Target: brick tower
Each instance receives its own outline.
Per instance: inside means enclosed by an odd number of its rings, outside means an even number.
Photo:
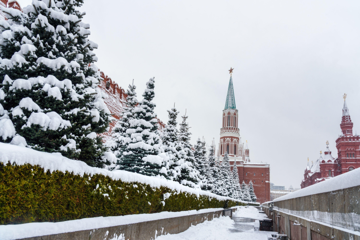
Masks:
[[[338,150],[338,159],[339,167],[336,172],[335,176],[352,170],[360,167],[360,135],[353,135],[353,124],[351,120],[350,114],[346,102],[346,93],[344,96],[344,103],[342,111],[342,120],[340,126],[342,133],[336,141],[336,146]]]
[[[327,149],[324,156],[319,159],[311,166],[308,165],[304,173],[304,179],[301,183],[301,188],[303,188],[328,179],[347,172],[360,167],[360,135],[353,135],[353,123],[350,116],[349,110],[347,106],[346,99],[346,94],[344,94],[344,103],[342,111],[342,118],[340,126],[342,132],[336,141],[336,147],[338,151],[338,158],[334,159],[331,155],[331,151],[329,149],[329,142],[327,142]]]
[[[221,162],[226,152],[228,152],[231,169],[235,160],[237,165],[239,180],[241,184],[243,181],[247,184],[252,181],[254,189],[258,202],[262,203],[270,200],[270,165],[266,163],[258,163],[250,162],[250,158],[249,154],[250,152],[247,141],[245,145],[241,142],[240,132],[238,124],[238,117],[239,119],[238,111],[236,107],[235,97],[232,74],[233,70],[232,67],[229,71],[230,73],[230,77],[226,99],[225,106],[222,112],[222,126],[220,130],[220,139],[218,153],[218,157]]]
[[[225,106],[222,117],[222,127],[220,130],[219,154],[222,159],[227,151],[230,161],[238,160],[242,160],[240,156],[242,155],[239,152],[240,134],[238,126],[238,111],[236,107],[235,97],[232,76],[233,69],[229,69],[230,77],[226,99]]]

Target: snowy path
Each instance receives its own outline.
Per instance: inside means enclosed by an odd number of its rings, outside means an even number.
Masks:
[[[244,232],[239,232],[235,226],[235,222],[231,218],[227,217],[219,217],[221,218],[216,218],[211,221],[207,221],[201,224],[196,225],[191,227],[187,230],[181,233],[172,235],[166,235],[157,237],[156,240],[210,240],[267,240],[272,232],[257,231],[251,230]]]

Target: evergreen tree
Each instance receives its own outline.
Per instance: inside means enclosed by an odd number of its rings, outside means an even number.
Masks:
[[[211,191],[212,191],[213,185],[213,179],[210,168],[208,158],[205,157],[205,162],[204,166],[205,172],[205,176],[203,182],[202,190]],[[205,154],[204,152],[205,156],[206,156],[206,151]]]
[[[203,159],[202,166],[202,170],[204,173],[204,179],[203,190],[211,191],[211,184],[209,183],[211,176],[210,172],[209,163],[207,156],[206,143],[204,138],[203,136],[202,145],[202,153]]]
[[[167,177],[167,173],[165,168],[165,164],[162,157],[158,156],[161,151],[161,140],[158,131],[158,125],[155,112],[154,111],[155,105],[152,101],[155,95],[154,91],[155,83],[155,79],[151,79],[146,83],[147,87],[143,95],[143,101],[133,108],[133,112],[128,113],[128,123],[129,127],[125,130],[125,138],[119,139],[120,144],[119,148],[120,150],[118,155],[120,168],[122,170],[139,173],[144,175],[153,176],[161,175]],[[122,132],[120,128],[119,133]],[[120,143],[126,143],[123,145]]]
[[[190,141],[191,134],[189,131],[189,127],[187,121],[188,116],[185,115],[181,117],[184,118],[180,124],[179,135],[179,145],[181,149],[179,152],[182,159],[179,161],[180,169],[180,175],[174,180],[184,185],[191,187],[196,187],[200,182],[200,175],[198,170],[194,166],[195,162],[194,155]]]
[[[82,160],[92,166],[103,166],[103,154],[106,149],[97,134],[105,131],[108,126],[109,111],[105,105],[97,88],[100,79],[98,70],[94,63],[98,59],[92,51],[98,46],[87,38],[90,34],[89,25],[82,22],[84,14],[77,10],[84,4],[82,0],[67,1],[55,0],[33,0],[32,5],[25,8],[23,13],[16,10],[9,10],[7,15],[8,21],[2,21],[0,28],[0,105],[3,110],[0,115],[0,142],[11,142],[14,138],[22,139],[22,143],[34,149],[50,152],[60,152],[66,157]]]
[[[215,148],[214,144],[212,144],[209,149],[208,163],[209,167],[208,174],[208,185],[209,189],[208,190],[216,194],[218,194],[217,187],[217,182],[219,178],[220,174],[220,171],[216,163],[215,154]]]
[[[240,179],[239,181],[238,170],[236,165],[236,161],[235,159],[233,166],[233,171],[232,171],[234,183],[234,189],[235,195],[234,193],[234,198],[238,199],[242,199],[241,192]]]
[[[233,183],[229,160],[227,152],[226,152],[224,156],[223,160],[221,164],[221,179],[220,177],[222,192],[221,196],[231,196],[233,192]]]
[[[256,202],[257,200],[257,198],[255,194],[252,181],[250,179],[249,186],[249,191],[250,197],[252,202]]]
[[[230,181],[231,183],[229,187],[229,194],[228,196],[233,198],[236,199],[238,198],[238,194],[236,190],[236,181],[233,174],[233,171],[231,170],[230,163],[229,164],[229,171]]]
[[[242,189],[243,201],[251,202],[251,198],[248,186],[246,185],[244,181],[243,182],[241,187]]]
[[[175,106],[170,110],[168,110],[168,113],[169,119],[167,124],[163,131],[162,137],[163,147],[169,158],[168,166],[167,167],[168,171],[168,175],[171,180],[176,179],[180,173],[181,169],[181,166],[179,166],[179,161],[181,158],[179,151],[181,151],[181,146],[179,145],[178,136],[179,130],[178,132],[177,125],[177,116],[179,112],[176,110]]]
[[[197,169],[199,171],[200,175],[199,175],[201,183],[200,184],[202,189],[204,190],[207,188],[207,184],[206,171],[207,171],[206,166],[206,155],[205,142],[201,141],[199,137],[194,147],[194,159],[195,159],[194,163],[195,169]]]
[[[136,91],[136,87],[133,82],[128,88],[126,93],[127,95],[125,105],[121,114],[121,117],[114,127],[112,133],[112,138],[116,144],[113,144],[112,149],[111,149],[117,157],[118,160],[116,169],[120,168],[122,156],[126,155],[128,147],[131,141],[131,133],[136,131],[137,126],[129,124],[133,120],[138,116],[135,116],[135,108],[138,104],[137,96]]]

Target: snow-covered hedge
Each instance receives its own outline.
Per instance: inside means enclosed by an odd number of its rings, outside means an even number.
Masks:
[[[243,203],[198,189],[193,189],[163,178],[151,177],[119,170],[115,171],[90,167],[81,161],[71,160],[60,155],[41,152],[30,149],[9,144],[0,143],[0,191],[0,206],[5,206],[0,209],[0,224],[19,223],[38,221],[59,221],[100,216],[111,216],[142,213],[151,213],[165,211],[179,211],[208,208],[215,208],[224,207],[227,203],[228,207]]]

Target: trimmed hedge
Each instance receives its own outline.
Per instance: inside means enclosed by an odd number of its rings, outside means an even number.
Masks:
[[[178,192],[166,187],[155,188],[148,185],[136,182],[129,183],[118,180],[114,180],[107,176],[98,174],[81,176],[68,172],[64,173],[59,171],[55,171],[51,173],[38,166],[27,164],[19,166],[15,164],[6,164],[0,163],[0,224],[11,224],[48,221],[52,222],[69,220],[101,216],[113,216],[144,213],[152,213],[164,211],[174,211],[195,210],[206,208],[220,208],[225,206],[229,207],[243,204],[239,202],[230,201],[221,201],[217,199],[206,196],[198,196],[184,192]]]

